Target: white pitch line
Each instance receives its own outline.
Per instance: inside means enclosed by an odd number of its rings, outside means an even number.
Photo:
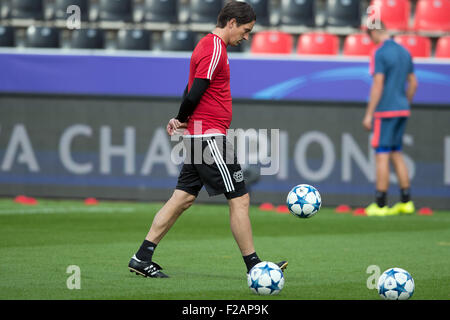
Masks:
[[[75,206],[71,207],[63,207],[59,206],[57,207],[52,207],[30,208],[12,208],[4,209],[0,208],[0,215],[17,214],[54,214],[77,213],[126,213],[133,212],[137,209],[130,207],[124,207],[120,208],[114,207],[79,207]]]

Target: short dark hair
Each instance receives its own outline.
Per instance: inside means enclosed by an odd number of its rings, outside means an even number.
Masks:
[[[387,30],[385,25],[382,21],[378,21],[376,24],[372,25],[367,25],[367,30],[366,30],[368,35],[370,36],[372,31],[378,31],[382,32]]]
[[[234,0],[227,2],[220,12],[218,16],[217,23],[217,27],[224,28],[231,19],[236,19],[238,26],[249,23],[256,20],[256,15],[251,5],[243,1],[237,1]]]

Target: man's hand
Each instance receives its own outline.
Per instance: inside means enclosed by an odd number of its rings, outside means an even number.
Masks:
[[[367,130],[370,131],[372,128],[372,122],[373,118],[372,115],[368,114],[367,113],[362,122],[363,127]]]
[[[169,121],[166,128],[168,134],[171,136],[178,133],[181,133],[181,129],[183,129],[187,128],[187,123],[183,123],[178,120],[174,118],[173,118],[169,120]]]

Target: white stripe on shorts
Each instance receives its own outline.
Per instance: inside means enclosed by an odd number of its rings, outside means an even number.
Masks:
[[[231,192],[235,190],[230,176],[229,171],[225,164],[221,155],[217,148],[217,144],[215,144],[215,141],[209,140],[207,140],[208,145],[210,149],[212,155],[218,167],[225,185],[226,191],[227,192]]]
[[[235,190],[230,173],[222,156],[217,145],[217,142],[214,138],[212,141],[212,145],[214,149],[215,149],[219,160],[222,165],[223,165],[225,173],[232,190],[233,191]]]

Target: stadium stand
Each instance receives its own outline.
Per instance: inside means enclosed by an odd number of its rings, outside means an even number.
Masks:
[[[372,0],[370,5],[373,6],[379,10],[380,17],[387,29],[394,30],[408,30],[411,12],[411,5],[409,0]],[[372,13],[376,13],[373,10]],[[370,16],[373,17],[373,15]]]
[[[450,31],[450,0],[418,0],[416,5],[414,23],[414,29],[417,31]]]
[[[296,53],[303,55],[337,55],[339,51],[339,37],[333,34],[328,33],[324,32],[311,32],[300,35],[298,39]]]
[[[60,34],[59,29],[51,27],[29,26],[26,31],[25,47],[44,48],[58,48],[60,43]]]
[[[412,35],[398,35],[394,37],[394,40],[408,49],[412,56],[413,57],[418,57],[425,58],[431,56],[431,42],[430,38],[423,36],[416,35],[410,34]]]
[[[262,31],[255,34],[252,39],[251,48],[251,53],[260,54],[291,54],[293,49],[293,39],[292,35],[284,32],[278,31]]]
[[[217,20],[218,13],[219,13],[222,7],[222,0],[191,0],[189,9],[190,13],[189,17],[189,21],[193,23],[203,23],[216,24]]]
[[[450,36],[446,36],[439,38],[437,42],[436,47],[435,57],[438,58],[450,58]]]
[[[195,48],[196,40],[196,35],[194,32],[186,30],[168,30],[163,32],[161,44],[161,50],[166,51],[191,51]]]
[[[82,21],[88,21],[89,19],[89,1],[87,0],[57,0],[55,1],[54,12],[54,19],[61,20],[65,20],[73,13],[67,13],[67,10],[69,6],[77,6],[80,8],[80,12],[81,16],[80,17]]]
[[[326,26],[339,27],[351,27],[356,28],[361,25],[361,0],[328,0],[326,10]]]
[[[373,51],[376,47],[372,41],[366,33],[362,33],[355,34],[349,35],[345,38],[343,50],[343,56],[369,56]]]
[[[151,49],[152,45],[151,40],[151,32],[147,30],[133,29],[121,29],[117,34],[117,49],[124,50],[147,50]]]
[[[146,0],[144,6],[144,21],[149,22],[161,22],[174,23],[178,22],[178,0]]]
[[[15,45],[15,39],[14,28],[9,26],[0,26],[0,47],[14,47]]]
[[[111,21],[124,22],[128,22],[132,20],[132,0],[99,0],[99,21]]]
[[[103,30],[97,29],[87,28],[89,29],[81,29],[72,31],[70,46],[71,48],[94,49],[103,49],[105,43]]]
[[[43,0],[11,0],[11,18],[16,19],[31,19],[40,20],[44,18]]]
[[[67,14],[67,7],[71,5],[80,6],[81,12],[82,28],[94,28],[105,31],[105,48],[125,48],[130,45],[130,50],[142,50],[146,48],[169,50],[189,50],[192,46],[189,40],[183,41],[178,45],[174,45],[168,38],[167,30],[187,30],[194,33],[188,37],[197,40],[199,36],[211,31],[216,21],[218,10],[228,0],[0,0],[0,26],[15,27],[7,33],[12,32],[15,46],[27,45],[26,29],[31,26],[55,28],[60,30],[62,44],[71,42],[70,33],[66,28],[66,20],[72,13]],[[252,34],[265,31],[277,31],[291,35],[294,40],[292,47],[294,54],[298,50],[307,54],[341,54],[345,56],[367,56],[371,46],[364,35],[358,35],[365,26],[365,18],[370,17],[370,12],[366,10],[370,4],[380,8],[382,20],[393,35],[402,35],[406,30],[428,37],[431,42],[431,52],[441,56],[442,49],[437,48],[439,38],[450,29],[450,0],[276,0],[246,0],[253,6],[257,15],[257,23]],[[327,49],[320,49],[317,42],[311,48],[295,41],[305,34],[307,40],[311,32],[332,34],[337,37]],[[228,47],[229,52],[252,52],[263,49],[249,41],[237,47]],[[144,37],[142,46],[133,43],[133,32],[127,30],[148,30],[151,37]],[[11,46],[10,36],[5,34],[2,41]],[[289,51],[286,47],[275,49],[265,49],[285,53]],[[118,34],[120,30],[126,30],[121,33],[125,38],[121,38]],[[428,56],[427,51],[415,54]],[[336,41],[339,46],[337,52],[335,48]],[[324,38],[319,36],[317,41]]]
[[[280,9],[280,25],[289,25],[313,27],[315,26],[315,17],[316,13],[315,8],[315,0],[281,0]]]
[[[270,25],[270,15],[269,4],[269,0],[247,0],[247,1],[253,8],[256,14],[257,18],[256,24],[262,26],[266,26]]]

